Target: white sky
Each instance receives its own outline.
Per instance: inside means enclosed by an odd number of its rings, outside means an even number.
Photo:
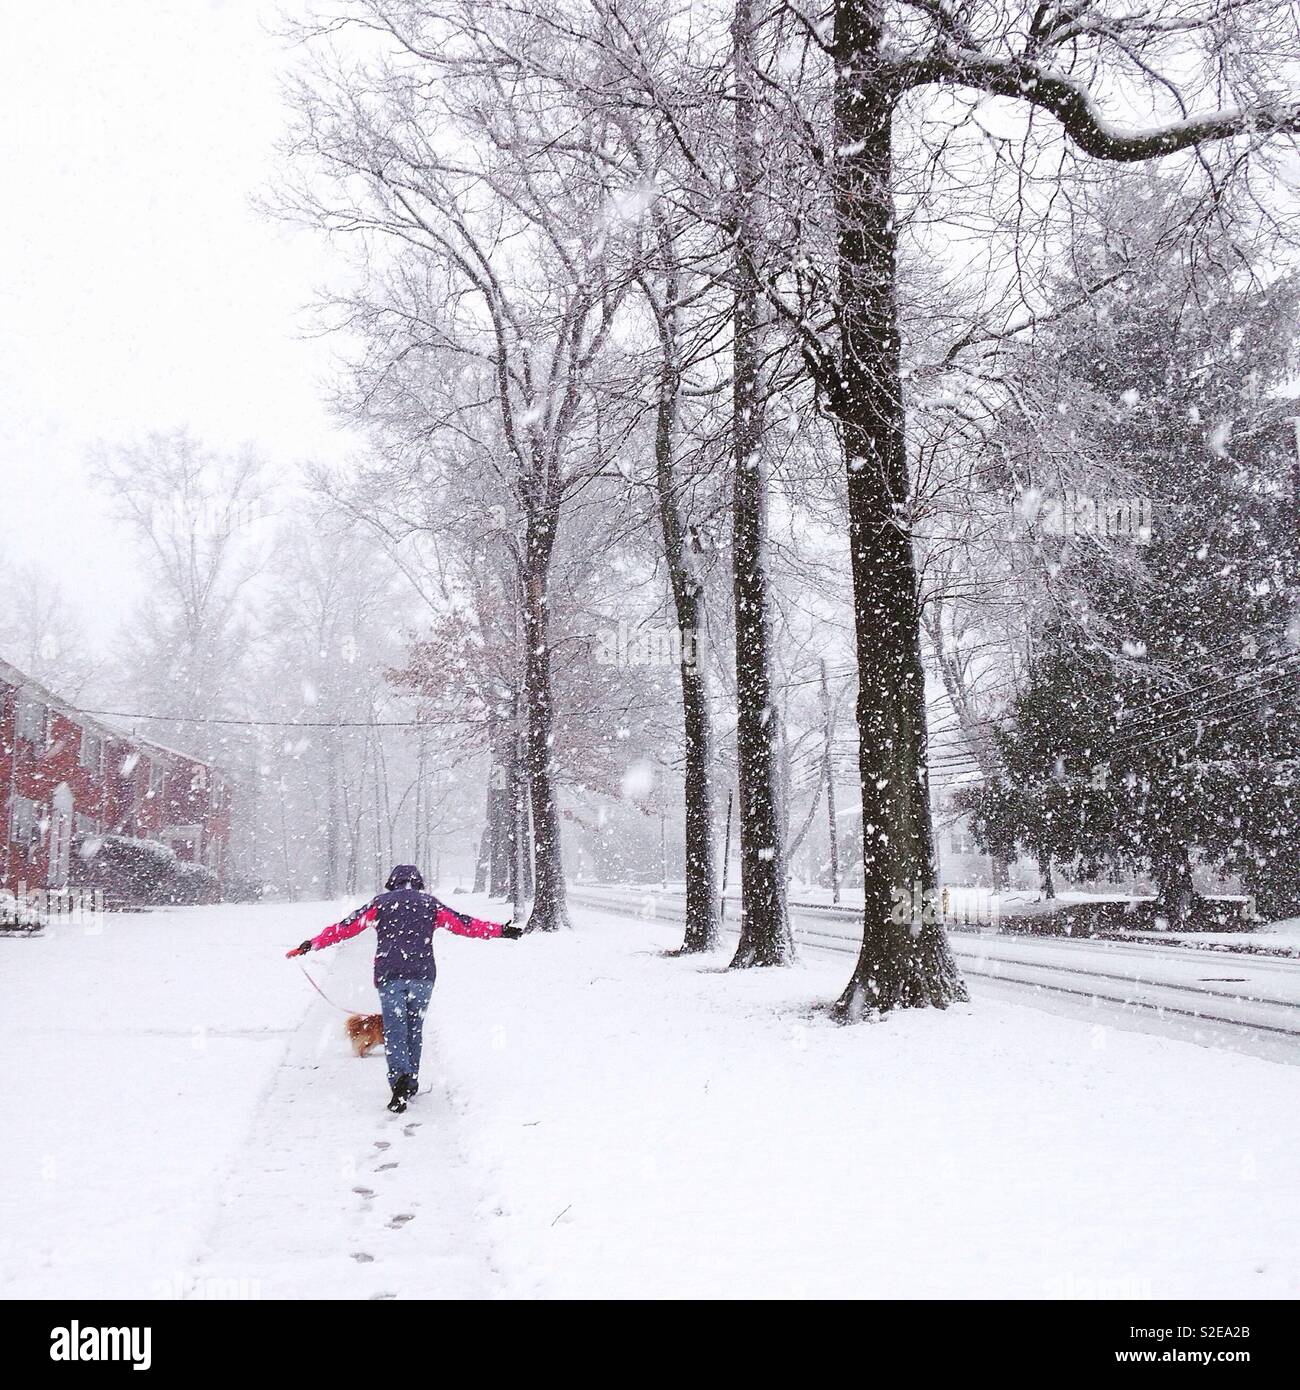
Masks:
[[[303,336],[311,321],[301,310],[335,267],[323,241],[270,222],[249,205],[270,177],[284,120],[277,80],[291,58],[274,32],[279,7],[256,0],[43,0],[39,5],[6,7],[0,71],[0,510],[6,560],[38,559],[59,575],[101,640],[115,630],[140,589],[131,544],[104,516],[104,499],[88,487],[83,465],[87,446],[184,423],[216,445],[252,440],[287,479],[301,461],[343,453],[348,445],[323,408],[320,388],[334,348]]]

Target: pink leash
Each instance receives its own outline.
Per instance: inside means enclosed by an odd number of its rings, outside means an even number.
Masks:
[[[313,988],[326,1003],[348,1015],[365,1014],[365,1010],[344,1008],[333,1001],[324,992],[305,968],[300,963],[299,968]]]

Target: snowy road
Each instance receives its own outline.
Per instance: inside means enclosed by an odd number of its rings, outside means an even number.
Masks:
[[[975,932],[950,932],[950,942],[964,973],[979,994],[1075,1017],[1108,1023],[1300,1065],[1300,961],[1127,942],[1008,936]],[[791,916],[797,938],[806,949],[852,956],[857,950],[856,914],[849,910],[791,904]],[[602,886],[570,888],[573,901],[637,917],[681,920],[684,901],[679,893]]]
[[[0,940],[0,1297],[738,1297],[1294,1297],[1300,1294],[1300,1069],[1003,1003],[980,992],[977,1005],[844,1030],[817,1009],[843,983],[844,959],[810,951],[794,970],[726,972],[726,955],[666,960],[680,927],[576,908],[574,932],[507,943],[442,939],[421,1094],[403,1118],[384,1112],[383,1059],[350,1056],[337,1011],[314,994],[283,950],[338,914],[338,904],[183,909],[110,919],[98,936],[58,927],[39,940]],[[324,992],[345,1008],[373,1008],[365,936],[309,962]]]

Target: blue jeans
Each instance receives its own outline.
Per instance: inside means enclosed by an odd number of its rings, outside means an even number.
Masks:
[[[391,979],[378,986],[383,1019],[389,1085],[393,1087],[402,1075],[418,1076],[421,1057],[423,1021],[428,1009],[433,988],[433,980],[411,979]]]

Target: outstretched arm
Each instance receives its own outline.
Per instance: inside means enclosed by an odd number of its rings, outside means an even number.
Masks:
[[[319,950],[355,936],[374,924],[377,919],[377,910],[372,903],[361,907],[338,922],[327,927],[315,937],[305,941],[297,948],[286,953],[290,958],[313,950]]]
[[[435,929],[442,928],[462,936],[479,939],[489,939],[501,937],[514,938],[522,934],[521,929],[512,927],[510,922],[499,924],[458,912],[439,901]]]

